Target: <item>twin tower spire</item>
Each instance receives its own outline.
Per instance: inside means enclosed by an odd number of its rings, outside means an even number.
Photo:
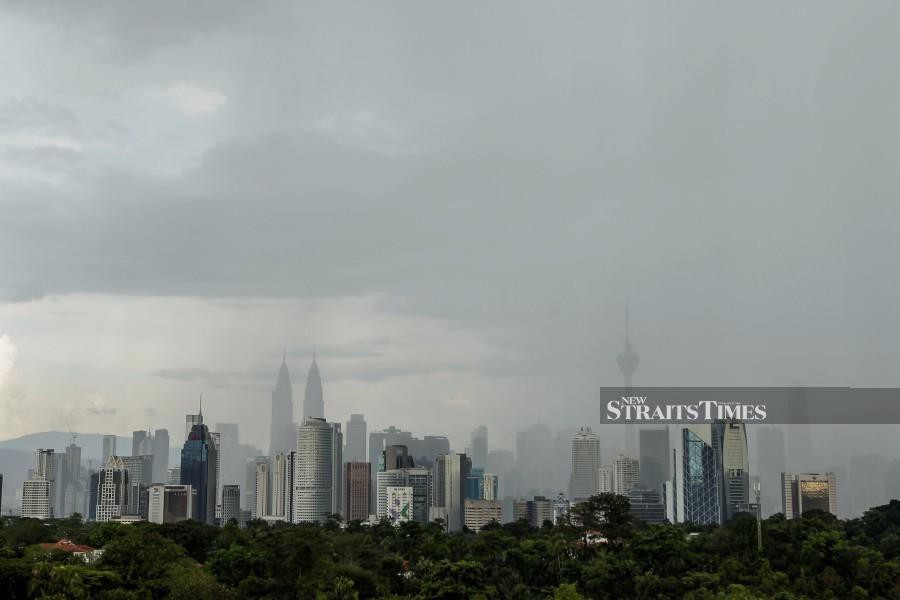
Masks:
[[[270,453],[289,451],[296,447],[296,423],[294,414],[292,384],[289,371],[286,362],[286,350],[283,350],[283,359],[277,378],[275,388],[272,393],[272,404],[270,438]],[[309,417],[324,418],[324,405],[322,381],[314,350],[311,364],[308,371],[301,417],[298,422],[302,423]]]

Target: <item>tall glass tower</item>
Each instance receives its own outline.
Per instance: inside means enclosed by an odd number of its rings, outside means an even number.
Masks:
[[[180,483],[184,485],[191,485],[197,492],[197,498],[193,518],[199,522],[214,524],[217,486],[217,472],[216,468],[218,449],[215,439],[210,433],[207,426],[202,422],[202,407],[199,414],[199,422],[193,425],[181,453],[181,460]]]
[[[682,428],[682,459],[683,521],[701,525],[721,524],[723,500],[722,495],[719,446],[720,428],[716,425],[703,424]]]

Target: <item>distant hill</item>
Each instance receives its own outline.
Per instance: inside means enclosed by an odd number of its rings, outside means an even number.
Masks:
[[[0,441],[0,449],[17,450],[32,453],[39,448],[50,448],[62,453],[72,441],[72,435],[67,432],[57,431],[47,431],[34,433],[12,439]],[[82,461],[93,460],[99,462],[102,458],[102,446],[103,434],[91,433],[78,433],[76,444],[82,448]],[[132,438],[117,436],[116,449],[118,454],[131,455]]]
[[[0,472],[3,476],[2,498],[0,498],[0,510],[4,515],[12,508],[16,508],[20,505],[15,495],[22,488],[22,483],[27,477],[27,470],[34,467],[34,453],[15,450],[0,448]]]

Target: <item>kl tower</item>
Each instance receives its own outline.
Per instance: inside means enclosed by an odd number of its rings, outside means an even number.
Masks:
[[[633,351],[630,340],[629,325],[629,311],[626,304],[625,313],[625,342],[623,351],[618,355],[616,360],[624,378],[624,384],[626,395],[630,395],[631,389],[633,385],[633,375],[639,364],[640,356]],[[635,426],[628,422],[625,426],[625,452],[629,457],[636,458],[635,447]]]

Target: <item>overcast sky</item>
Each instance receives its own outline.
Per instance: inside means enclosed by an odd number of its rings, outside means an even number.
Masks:
[[[179,431],[201,392],[208,421],[240,421],[244,440],[266,446],[271,387],[285,346],[298,400],[314,344],[318,349],[328,419],[343,421],[361,411],[374,429],[394,423],[417,433],[446,434],[460,450],[476,424],[488,425],[494,445],[513,446],[515,431],[537,421],[559,428],[597,423],[597,388],[622,382],[614,360],[624,341],[624,306],[630,304],[633,343],[641,358],[636,385],[900,385],[898,258],[900,254],[900,4],[893,2],[648,3],[402,2],[323,3],[218,1],[121,3],[0,1],[0,438],[51,428],[122,434],[147,426]]]

